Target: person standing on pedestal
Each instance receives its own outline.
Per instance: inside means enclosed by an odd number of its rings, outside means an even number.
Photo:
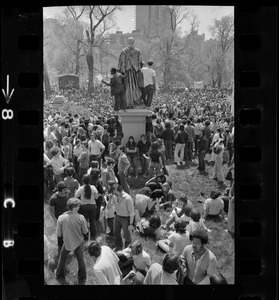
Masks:
[[[148,97],[144,99],[144,103],[147,108],[150,109],[154,93],[155,92],[156,94],[156,72],[152,69],[153,63],[152,59],[147,62],[147,67],[143,67],[141,70],[143,74],[144,78],[145,97]]]
[[[125,94],[128,108],[133,108],[137,103],[141,97],[141,91],[139,87],[138,80],[138,74],[141,70],[141,65],[142,59],[140,50],[134,47],[135,39],[132,37],[128,37],[128,47],[125,47],[121,52],[119,59],[118,68],[120,73],[124,74],[125,90]]]
[[[110,79],[110,83],[108,83],[103,80],[101,82],[111,87],[111,96],[114,96],[115,100],[114,109],[114,111],[119,111],[119,108],[125,111],[126,111],[127,106],[126,103],[125,94],[124,83],[124,79],[123,75],[117,72],[116,68],[111,68],[110,73],[111,71],[112,78]]]

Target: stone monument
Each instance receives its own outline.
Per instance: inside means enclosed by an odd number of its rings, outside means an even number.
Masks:
[[[122,144],[125,146],[128,141],[129,136],[133,136],[137,143],[140,139],[140,135],[146,133],[146,116],[151,114],[153,112],[150,110],[144,109],[145,106],[140,99],[141,99],[141,91],[138,85],[138,75],[141,71],[141,67],[142,59],[140,50],[134,47],[135,39],[132,37],[128,37],[128,46],[123,49],[120,54],[118,66],[119,71],[124,75],[125,93],[126,100],[128,108],[126,112],[121,111],[117,114],[121,117],[121,120],[124,137],[122,140]]]

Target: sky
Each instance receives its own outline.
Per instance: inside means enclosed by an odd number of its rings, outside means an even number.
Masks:
[[[222,16],[229,15],[234,13],[234,6],[186,6],[189,8],[197,15],[200,22],[198,33],[201,34],[205,33],[205,39],[208,40],[211,36],[208,30],[208,26],[213,24],[213,19],[221,19]],[[122,10],[116,12],[116,20],[117,26],[114,31],[119,30],[124,32],[122,33],[128,33],[135,29],[135,5],[128,6],[122,6]],[[62,14],[65,7],[57,6],[55,7],[44,7],[43,14],[44,18],[54,18]],[[182,33],[190,29],[188,24],[185,21],[182,26]]]

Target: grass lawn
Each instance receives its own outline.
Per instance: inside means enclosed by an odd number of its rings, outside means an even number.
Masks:
[[[207,176],[201,175],[196,168],[197,167],[194,163],[192,166],[186,169],[179,169],[174,165],[168,165],[167,168],[171,179],[173,183],[173,191],[178,194],[184,192],[197,209],[202,209],[202,205],[198,201],[199,192],[204,191],[206,199],[211,191],[218,188],[217,182],[209,178],[213,176],[213,168],[210,166],[206,166]],[[209,234],[209,242],[206,246],[214,253],[217,258],[217,270],[225,276],[229,284],[234,284],[234,242],[229,233],[225,232],[226,224],[218,224],[211,222],[205,222],[206,226],[212,230]],[[62,285],[56,280],[53,272],[56,267],[55,260],[57,253],[57,241],[54,223],[48,212],[48,208],[47,199],[45,199],[44,210],[45,223],[44,226],[45,233],[49,240],[51,247],[49,268],[45,270],[45,282],[49,285]],[[132,234],[132,240],[141,240],[144,250],[149,253],[153,264],[155,262],[161,263],[164,253],[156,248],[155,244],[155,240],[147,238],[141,237],[138,233]],[[73,285],[77,284],[77,276],[78,266],[76,258],[73,256],[68,259],[66,281],[62,284],[66,285]],[[87,280],[86,285],[91,285],[98,284],[93,271],[93,261],[85,250],[84,257],[87,268]],[[141,177],[137,179],[131,178],[129,182],[132,192],[132,196],[138,193],[143,186],[146,180]],[[112,246],[110,241],[106,239],[103,228],[102,222],[97,222],[97,230],[100,234],[100,244],[105,245]],[[168,217],[169,213],[161,211],[159,213],[163,224]],[[226,175],[228,167],[224,164],[224,171]],[[230,184],[226,182],[227,187]]]

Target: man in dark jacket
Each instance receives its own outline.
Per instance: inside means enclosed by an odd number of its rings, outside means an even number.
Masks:
[[[101,81],[105,84],[111,87],[111,96],[114,96],[115,100],[114,109],[114,111],[119,111],[119,106],[122,110],[126,111],[127,106],[125,97],[124,84],[124,79],[123,75],[117,72],[116,68],[111,68],[110,73],[111,71],[112,78],[110,79],[110,83],[106,82],[103,80]]]
[[[197,144],[198,160],[199,162],[198,169],[200,172],[204,172],[205,170],[205,161],[204,163],[205,151],[206,145],[205,130],[203,129],[202,128],[201,133],[197,140]]]
[[[184,154],[185,144],[188,139],[188,135],[185,130],[183,124],[180,124],[179,129],[175,137],[175,141],[176,145],[175,144],[174,159],[174,163],[176,163],[179,168],[180,164],[183,164]]]

